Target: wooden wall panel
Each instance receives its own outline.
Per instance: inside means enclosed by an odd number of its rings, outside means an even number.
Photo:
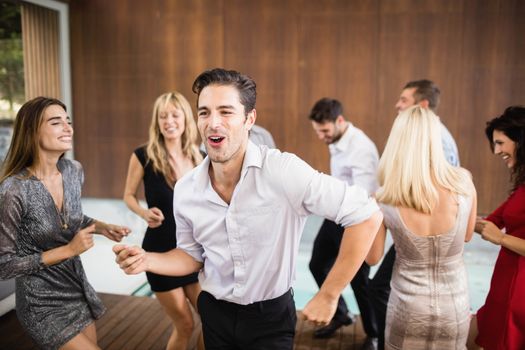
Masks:
[[[289,138],[289,134],[293,133],[296,118],[297,98],[297,84],[290,82],[296,82],[298,78],[297,64],[298,60],[298,30],[295,19],[298,2],[294,1],[266,0],[249,2],[242,0],[226,1],[228,5],[228,10],[224,12],[225,34],[224,64],[225,68],[238,70],[252,77],[257,82],[257,123],[266,128],[271,132],[279,148],[286,147],[290,150],[289,145],[293,143],[293,138]]]
[[[196,101],[190,88],[196,74],[207,68],[222,64],[222,28],[221,3],[216,1],[167,1],[145,2],[99,0],[95,1],[76,1],[71,4],[72,53],[74,122],[76,132],[75,147],[75,157],[83,163],[86,175],[85,195],[100,197],[122,197],[129,158],[134,148],[146,141],[153,103],[157,96],[169,90],[179,90],[192,102]],[[206,30],[194,29],[205,24]]]
[[[24,62],[24,70],[25,98],[28,100],[40,96],[45,96],[57,98],[61,98],[59,69],[60,65],[59,58],[59,49],[58,42],[59,38],[58,23],[58,12],[28,3],[21,3],[21,10]]]
[[[458,142],[462,165],[471,170],[479,193],[479,211],[485,213],[493,209],[507,195],[509,174],[497,157],[491,155],[483,131],[486,121],[500,113],[510,104],[525,104],[525,36],[525,2],[517,0],[480,1],[476,0],[396,0],[266,0],[254,1],[232,0],[159,0],[147,2],[124,0],[79,0],[70,3],[73,76],[74,118],[76,132],[75,153],[86,169],[86,196],[121,197],[127,162],[132,149],[146,140],[152,104],[156,96],[169,89],[178,89],[195,105],[191,85],[196,76],[205,69],[220,66],[238,70],[253,77],[258,85],[258,123],[271,131],[280,149],[297,153],[317,169],[328,171],[328,148],[317,139],[306,116],[317,99],[328,96],[340,99],[345,107],[345,115],[373,139],[381,152],[396,114],[394,106],[403,85],[410,80],[425,78],[433,79],[442,89],[442,100],[438,113]]]
[[[294,129],[298,131],[294,151],[318,169],[329,174],[329,155],[327,146],[317,138],[308,119],[308,115],[315,102],[323,97],[336,98],[343,103],[345,117],[358,127],[366,131],[372,139],[379,135],[376,125],[378,118],[376,107],[377,77],[377,49],[378,42],[377,21],[377,1],[333,1],[326,0],[314,2],[303,1],[299,25],[301,31],[299,44],[300,48],[299,101],[296,113],[298,120]]]
[[[525,52],[525,20],[525,7],[522,1],[502,1],[484,2],[465,0],[463,17],[464,31],[462,36],[463,58],[461,64],[461,74],[457,82],[463,93],[456,100],[456,108],[455,113],[460,136],[458,146],[463,151],[462,155],[466,165],[472,172],[481,199],[480,212],[487,212],[493,209],[507,197],[510,188],[509,171],[500,158],[491,154],[484,132],[486,121],[498,116],[510,105],[520,104],[525,105],[525,67],[523,59]]]

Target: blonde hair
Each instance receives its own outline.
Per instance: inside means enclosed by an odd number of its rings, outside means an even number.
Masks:
[[[430,215],[439,198],[437,188],[443,188],[457,194],[469,195],[471,191],[470,182],[471,184],[470,173],[464,169],[450,165],[445,158],[441,138],[441,126],[439,118],[430,110],[416,105],[400,113],[395,120],[384,151],[379,162],[378,172],[380,187],[377,196],[378,201],[389,205],[410,208]]]
[[[179,109],[183,112],[185,121],[185,128],[181,138],[181,146],[184,155],[192,160],[194,165],[198,165],[203,159],[198,147],[198,134],[191,107],[186,98],[181,94],[177,92],[168,92],[158,97],[155,101],[149,130],[149,138],[146,149],[148,159],[152,163],[154,171],[163,175],[169,183],[175,183],[175,178],[169,161],[168,152],[165,145],[165,141],[160,129],[158,120],[160,111],[170,104]]]

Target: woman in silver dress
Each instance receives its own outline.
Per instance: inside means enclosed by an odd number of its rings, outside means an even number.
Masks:
[[[73,130],[64,104],[56,99],[38,97],[25,103],[17,114],[11,144],[0,177],[0,279],[16,278],[16,310],[19,321],[38,346],[45,349],[98,349],[94,321],[104,313],[104,306],[87,280],[79,255],[94,245],[92,234],[98,233],[118,242],[130,232],[128,228],[104,223],[83,215],[81,205],[81,188],[83,181],[83,172],[80,163],[64,158],[64,153],[71,149]]]
[[[377,264],[383,253],[387,227],[391,233],[395,242],[396,256],[391,283],[391,291],[387,309],[385,337],[385,349],[465,349],[469,326],[470,314],[466,271],[462,256],[464,243],[471,239],[476,219],[476,192],[469,173],[464,169],[452,166],[446,161],[441,143],[439,118],[430,110],[417,106],[401,112],[394,123],[378,168],[380,187],[376,196],[384,214],[384,221],[367,259],[368,264]]]

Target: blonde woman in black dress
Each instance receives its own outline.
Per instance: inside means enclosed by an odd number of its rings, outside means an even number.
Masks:
[[[41,349],[98,349],[94,321],[103,315],[105,308],[86,278],[79,255],[94,246],[92,234],[98,233],[118,242],[130,232],[127,228],[104,223],[83,215],[81,205],[81,188],[83,181],[83,172],[80,163],[63,157],[64,153],[72,148],[73,131],[64,104],[56,99],[38,97],[25,103],[17,114],[12,140],[0,177],[0,279],[16,278],[16,311],[20,323]]]
[[[177,92],[170,92],[159,96],[155,102],[149,132],[149,140],[147,144],[136,149],[131,156],[124,195],[124,200],[128,207],[147,222],[148,226],[143,243],[143,249],[152,252],[166,252],[176,247],[176,230],[173,212],[173,189],[176,181],[202,161],[197,142],[197,130],[190,105],[183,95]],[[157,298],[173,322],[175,328],[167,344],[169,350],[188,348],[195,324],[186,297],[195,307],[200,288],[196,273],[181,277],[169,277],[147,272],[147,278]],[[140,182],[144,182],[144,190],[148,208],[142,207],[136,198]]]

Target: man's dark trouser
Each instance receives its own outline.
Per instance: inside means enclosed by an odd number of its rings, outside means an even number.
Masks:
[[[390,283],[392,276],[393,267],[396,255],[394,246],[393,244],[387,253],[374,277],[370,282],[369,288],[372,305],[373,305],[377,322],[378,336],[378,350],[383,350],[384,348],[386,315],[388,301],[391,288]]]
[[[205,291],[200,292],[197,303],[202,322],[204,341],[206,350],[242,350],[246,349],[255,350],[272,350],[277,349],[292,350],[297,319],[292,289],[280,297],[247,305],[242,305],[216,299],[213,295]]]
[[[336,259],[341,243],[344,231],[343,227],[330,220],[324,220],[315,240],[309,267],[311,272],[319,287],[320,287],[325,280]],[[374,312],[369,293],[369,275],[370,267],[364,262],[351,283],[361,315],[364,330],[367,335],[374,338],[378,336],[377,326]],[[335,314],[334,319],[342,320],[348,313],[348,308],[342,296],[338,300],[338,306]]]

